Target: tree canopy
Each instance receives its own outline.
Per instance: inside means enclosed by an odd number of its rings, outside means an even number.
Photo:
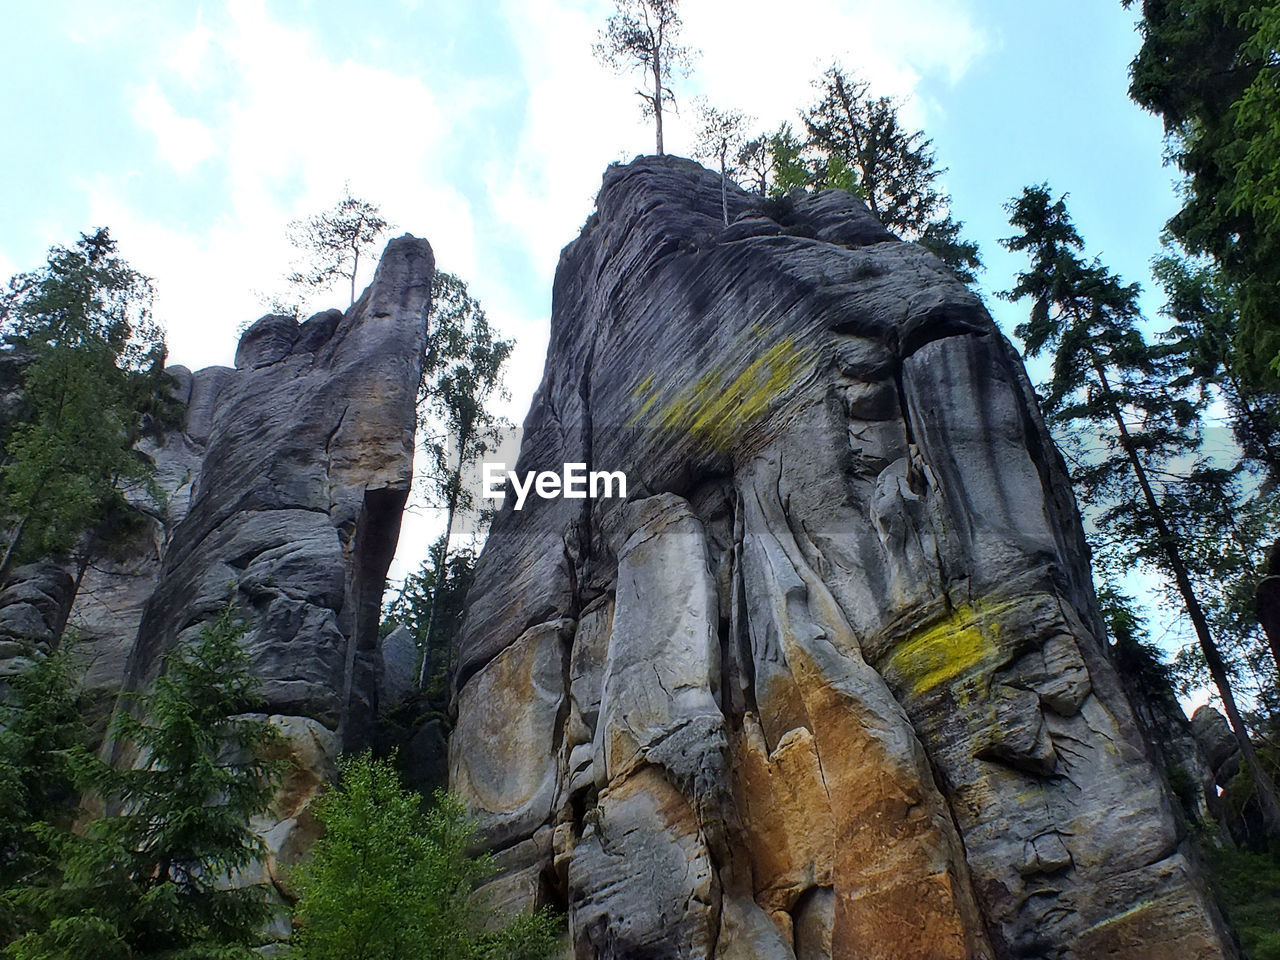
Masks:
[[[350,303],[354,304],[357,278],[361,258],[373,253],[379,240],[390,226],[376,205],[366,200],[352,196],[349,184],[345,184],[343,195],[334,207],[303,220],[294,221],[289,228],[290,241],[304,254],[307,263],[289,275],[288,280],[293,286],[309,290],[327,290],[339,277],[349,280]]]
[[[635,91],[642,101],[644,114],[655,119],[656,155],[664,154],[663,111],[667,105],[676,105],[670,84],[673,71],[686,69],[693,55],[691,49],[677,43],[682,26],[678,0],[616,0],[616,11],[608,19],[592,49],[599,60],[619,72],[638,70],[647,76],[648,85]]]
[[[476,833],[457,798],[438,792],[430,809],[423,813],[420,796],[403,787],[390,760],[376,760],[366,753],[342,762],[338,787],[321,799],[315,813],[326,829],[309,859],[295,872],[300,897],[295,914],[295,941],[290,955],[298,960],[540,960],[551,957],[557,945],[556,924],[548,913],[521,914],[498,925],[472,891],[495,870],[490,857],[471,855]]]
[[[0,301],[0,321],[6,342],[23,363],[23,402],[26,414],[4,436],[3,510],[14,522],[0,568],[1,575],[15,558],[37,558],[66,551],[84,534],[107,517],[128,510],[122,488],[129,483],[146,483],[152,476],[152,464],[133,449],[149,419],[165,408],[164,340],[151,315],[152,283],[121,259],[107,228],[83,235],[73,247],[52,247],[44,267],[14,277]]]

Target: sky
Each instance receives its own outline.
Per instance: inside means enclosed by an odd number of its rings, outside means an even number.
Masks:
[[[51,244],[72,244],[81,232],[108,225],[126,259],[155,280],[157,317],[166,327],[171,361],[194,368],[232,362],[238,331],[262,314],[296,259],[286,225],[335,204],[344,189],[377,204],[396,229],[429,239],[441,268],[463,276],[501,332],[518,340],[508,373],[510,419],[521,421],[541,374],[548,334],[551,284],[558,256],[590,214],[605,166],[653,150],[653,134],[634,93],[639,77],[614,74],[595,60],[590,47],[613,7],[612,0],[221,0],[175,3],[168,0],[21,0],[8,6],[0,47],[0,278],[41,264]],[[666,152],[687,155],[694,141],[695,98],[752,115],[758,131],[772,130],[813,101],[812,81],[833,61],[869,80],[875,93],[901,98],[904,118],[932,138],[955,216],[980,245],[986,268],[977,284],[1006,332],[1022,319],[1023,308],[997,300],[1023,262],[997,244],[1011,232],[1002,206],[1027,184],[1046,182],[1067,201],[1088,249],[1124,278],[1147,286],[1162,224],[1176,209],[1173,172],[1163,164],[1161,123],[1127,100],[1127,68],[1139,45],[1132,14],[1116,0],[819,0],[787,5],[756,0],[685,0],[683,42],[700,51],[689,74],[673,82],[682,113],[666,121]],[[410,519],[393,572],[401,575],[425,555],[432,518]],[[307,307],[346,306],[340,285]]]

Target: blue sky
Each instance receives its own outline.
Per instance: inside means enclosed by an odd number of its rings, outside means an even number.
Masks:
[[[279,291],[293,255],[284,235],[287,222],[333,204],[347,180],[354,193],[377,202],[398,229],[429,238],[441,267],[463,275],[501,329],[519,342],[509,373],[511,418],[520,420],[541,374],[554,269],[561,250],[588,216],[604,165],[651,149],[652,133],[638,112],[634,78],[614,76],[594,61],[589,47],[613,6],[610,0],[214,0],[208,2],[33,0],[9,5],[0,45],[0,109],[6,137],[0,164],[0,275],[39,265],[49,244],[73,242],[79,231],[107,224],[129,260],[157,282],[157,317],[167,326],[171,361],[194,367],[231,362],[238,329],[263,313],[261,296]],[[1138,46],[1133,15],[1114,0],[813,0],[790,7],[766,0],[685,0],[685,41],[702,51],[690,76],[675,85],[685,107],[697,96],[755,115],[759,130],[772,129],[811,101],[810,81],[834,60],[869,79],[876,91],[904,98],[904,115],[933,138],[956,215],[983,249],[982,291],[1006,289],[1021,262],[996,244],[1009,233],[1002,205],[1026,184],[1043,181],[1071,194],[1070,207],[1089,248],[1125,279],[1146,282],[1162,224],[1176,208],[1172,172],[1162,164],[1161,125],[1127,99],[1127,66]],[[667,151],[685,154],[694,140],[689,125],[679,116],[668,123]],[[1006,331],[1021,319],[1020,308],[987,298]],[[421,555],[422,531],[403,544],[402,555]],[[340,289],[309,306],[343,305]]]

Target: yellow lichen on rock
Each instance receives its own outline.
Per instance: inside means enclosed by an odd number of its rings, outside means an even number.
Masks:
[[[661,390],[655,388],[653,375],[646,377],[633,392],[634,397],[643,401],[629,422],[632,426],[647,421],[656,428],[685,431],[720,452],[731,449],[744,428],[757,422],[767,411],[771,402],[793,383],[801,370],[808,364],[809,354],[797,346],[794,337],[786,337],[765,350],[736,375],[728,364],[714,367],[660,406]],[[657,406],[657,414],[650,417]]]
[[[895,647],[884,664],[887,677],[897,674],[916,695],[923,695],[940,686],[952,684],[969,676],[998,658],[1000,654],[1000,627],[997,617],[1011,606],[978,600],[970,604],[961,604],[941,621],[913,632]]]

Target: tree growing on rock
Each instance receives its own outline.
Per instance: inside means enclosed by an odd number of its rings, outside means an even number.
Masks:
[[[730,173],[737,174],[737,168],[730,163],[731,156],[736,163],[745,150],[746,127],[750,119],[740,112],[732,109],[721,110],[702,100],[699,105],[700,130],[695,144],[694,157],[700,160],[710,160],[719,163],[721,183],[722,217],[726,226],[729,222],[727,200],[727,184]]]
[[[292,222],[289,226],[289,238],[292,244],[304,253],[307,263],[288,276],[288,280],[294,287],[309,291],[326,290],[339,278],[348,278],[350,287],[350,304],[354,303],[357,277],[361,258],[373,253],[379,240],[389,227],[388,221],[382,217],[377,205],[351,195],[350,185],[346,184],[341,198],[334,207],[306,219]]]
[[[819,99],[801,115],[806,137],[798,138],[785,126],[770,138],[775,195],[800,187],[811,189],[841,188],[861,197],[884,226],[932,251],[967,282],[972,282],[981,266],[977,245],[961,238],[962,224],[951,219],[948,196],[935,183],[946,170],[937,166],[931,142],[922,132],[909,130],[900,121],[898,104],[888,97],[873,96],[869,84],[833,64],[815,84]]]
[[[692,50],[677,43],[683,23],[679,15],[678,0],[616,0],[616,11],[607,21],[593,50],[598,59],[618,72],[640,70],[652,84],[635,91],[642,100],[644,116],[653,116],[655,123],[657,155],[664,155],[663,124],[664,106],[676,104],[669,84],[674,70],[686,70],[692,57]]]

